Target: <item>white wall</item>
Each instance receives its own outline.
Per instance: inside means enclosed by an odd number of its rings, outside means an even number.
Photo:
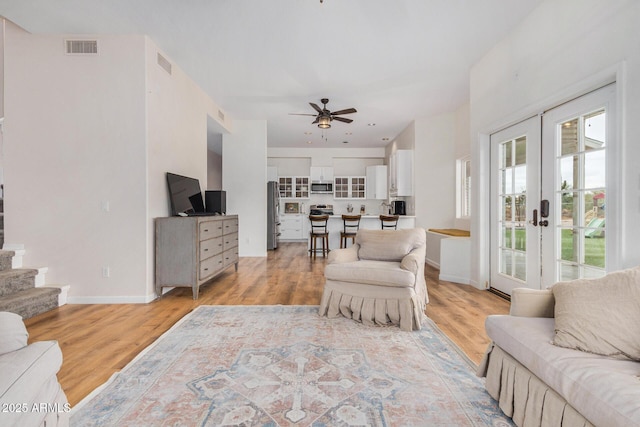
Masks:
[[[255,256],[266,256],[266,220],[267,216],[266,209],[267,173],[266,169],[267,149],[267,128],[266,121],[260,120],[243,120],[234,122],[234,129],[232,133],[223,135],[223,186],[227,193],[227,212],[239,215],[239,253],[240,257]]]
[[[208,150],[207,155],[207,166],[208,170],[207,175],[207,190],[222,190],[222,156],[213,151]]]
[[[199,179],[201,190],[205,191],[208,185],[207,152],[207,113],[212,104],[204,92],[173,62],[170,74],[157,64],[157,53],[170,60],[151,39],[145,37],[146,83],[147,168],[148,172],[146,179],[148,192],[147,251],[147,283],[146,294],[148,299],[152,299],[155,291],[154,286],[155,249],[154,218],[170,216],[170,206],[165,173],[170,172]]]
[[[425,228],[450,228],[454,227],[456,186],[455,175],[455,140],[456,130],[455,113],[446,113],[415,121],[415,132],[416,138],[414,158],[415,168],[414,174],[415,180],[416,225]]]
[[[8,22],[6,34],[5,79],[8,89],[5,95],[6,116],[4,126],[6,194],[5,201],[6,243],[25,245],[25,264],[36,267],[48,266],[47,284],[70,284],[69,303],[146,302],[154,298],[154,218],[170,214],[165,172],[170,171],[198,178],[204,190],[207,182],[207,116],[219,117],[217,106],[174,64],[170,75],[157,65],[158,47],[145,36],[97,36],[100,54],[93,56],[76,56],[64,54],[64,35],[32,35]],[[231,122],[214,122],[222,130],[231,130]],[[109,267],[110,277],[103,277],[103,267]]]
[[[387,158],[398,149],[414,150],[414,197],[406,197],[409,211],[415,211],[416,219],[416,226],[426,228],[456,228],[469,229],[469,221],[456,219],[456,159],[469,154],[469,104],[464,104],[455,111],[417,119],[404,129],[386,148]]]
[[[640,103],[640,34],[637,27],[640,20],[640,3],[636,0],[566,0],[561,2],[550,0],[543,3],[508,37],[496,46],[471,69],[470,123],[472,139],[472,178],[473,182],[472,209],[473,213],[472,226],[473,251],[472,282],[479,287],[488,279],[488,192],[484,189],[489,188],[487,135],[514,122],[579,95],[613,79],[618,79],[619,105],[621,109],[619,128],[622,159],[618,172],[623,183],[620,189],[622,232],[620,268],[640,265],[640,185],[640,148],[636,136],[640,134]]]
[[[64,36],[32,35],[8,22],[5,35],[5,121],[4,126],[6,243],[25,244],[25,266],[48,266],[47,283],[71,285],[69,301],[78,296],[102,296],[108,301],[117,301],[124,296],[144,301],[146,278],[146,216],[145,83],[144,36],[99,36],[100,54],[95,56],[71,56],[64,53]],[[110,278],[102,278],[103,266],[110,266]]]

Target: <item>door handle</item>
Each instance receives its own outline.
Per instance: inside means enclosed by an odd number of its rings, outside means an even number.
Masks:
[[[534,209],[533,212],[533,219],[528,222],[534,226],[537,226],[538,224],[538,213],[537,209]]]

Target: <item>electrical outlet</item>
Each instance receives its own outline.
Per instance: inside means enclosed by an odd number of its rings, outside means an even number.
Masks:
[[[105,278],[109,278],[110,276],[110,267],[108,266],[104,266],[102,269],[102,277]]]
[[[101,207],[103,212],[109,212],[110,210],[110,202],[108,201],[102,201]]]

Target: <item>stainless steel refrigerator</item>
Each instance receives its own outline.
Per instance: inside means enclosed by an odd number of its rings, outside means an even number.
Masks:
[[[278,243],[280,232],[280,222],[279,213],[280,209],[279,202],[279,194],[278,183],[274,181],[267,182],[267,249],[270,250],[278,248]]]

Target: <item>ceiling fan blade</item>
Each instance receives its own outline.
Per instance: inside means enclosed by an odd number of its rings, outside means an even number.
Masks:
[[[317,118],[312,122],[312,124],[316,124],[319,123],[319,117],[315,117]]]
[[[350,123],[354,121],[351,119],[340,117],[332,117],[332,120],[335,120],[347,123]]]
[[[317,104],[309,102],[311,103],[309,103],[318,113],[322,113],[323,111]]]
[[[341,110],[339,111],[335,111],[330,114],[334,115],[339,115],[355,113],[358,111],[354,108],[350,108],[348,109]]]
[[[296,113],[289,113],[289,115],[293,115],[310,116],[314,116],[314,117],[318,115],[316,114],[312,114]]]

